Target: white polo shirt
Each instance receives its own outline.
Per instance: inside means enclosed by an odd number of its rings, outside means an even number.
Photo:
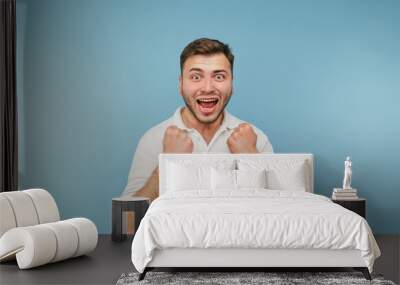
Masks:
[[[136,149],[129,174],[127,184],[121,196],[130,195],[144,186],[151,174],[158,165],[158,157],[163,149],[163,139],[165,131],[168,126],[174,125],[181,129],[187,130],[190,137],[193,143],[193,153],[230,153],[227,141],[234,129],[241,123],[245,122],[229,114],[225,108],[223,122],[208,145],[202,136],[196,129],[186,127],[183,122],[181,115],[181,109],[184,107],[179,107],[175,112],[173,116],[148,130],[141,138]],[[251,124],[257,136],[257,141],[256,146],[259,152],[268,153],[273,153],[273,149],[266,134]]]

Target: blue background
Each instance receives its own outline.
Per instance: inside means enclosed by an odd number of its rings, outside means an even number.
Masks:
[[[367,198],[367,216],[374,233],[400,233],[400,176],[399,172],[400,118],[400,1],[381,1],[183,1],[35,0],[29,1],[17,0],[17,41],[20,173],[20,188],[42,187],[50,191],[56,199],[63,219],[84,216],[93,220],[101,233],[109,233],[111,229],[111,198],[120,195],[125,186],[133,155],[140,136],[151,127],[169,117],[182,102],[178,92],[179,54],[186,44],[199,37],[216,38],[230,44],[236,57],[235,64],[234,94],[227,109],[236,116],[253,123],[267,134],[277,153],[308,152],[315,154],[315,192],[330,196],[333,187],[341,186],[343,175],[343,161],[348,154],[353,158],[353,186],[359,189],[360,196]]]

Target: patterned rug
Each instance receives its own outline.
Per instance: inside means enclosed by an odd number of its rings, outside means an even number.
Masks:
[[[215,285],[220,284],[224,285],[241,284],[266,284],[270,285],[281,284],[285,285],[300,284],[326,284],[330,285],[363,284],[396,285],[392,281],[384,280],[382,275],[372,275],[373,281],[366,280],[361,272],[159,272],[151,271],[146,274],[145,280],[138,281],[139,273],[123,273],[116,284],[118,285],[151,284],[163,285],[164,284],[180,285],[189,284],[211,284]]]

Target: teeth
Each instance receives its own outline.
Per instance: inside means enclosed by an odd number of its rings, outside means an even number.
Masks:
[[[206,99],[198,99],[198,101],[203,102],[213,102],[219,100],[216,98],[208,98]]]

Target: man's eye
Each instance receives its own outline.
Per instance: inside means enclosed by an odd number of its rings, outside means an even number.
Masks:
[[[190,79],[195,80],[195,81],[200,80],[200,76],[195,74],[194,74],[190,76]]]
[[[223,81],[225,78],[226,77],[222,74],[217,74],[215,77],[216,80],[219,81]]]

